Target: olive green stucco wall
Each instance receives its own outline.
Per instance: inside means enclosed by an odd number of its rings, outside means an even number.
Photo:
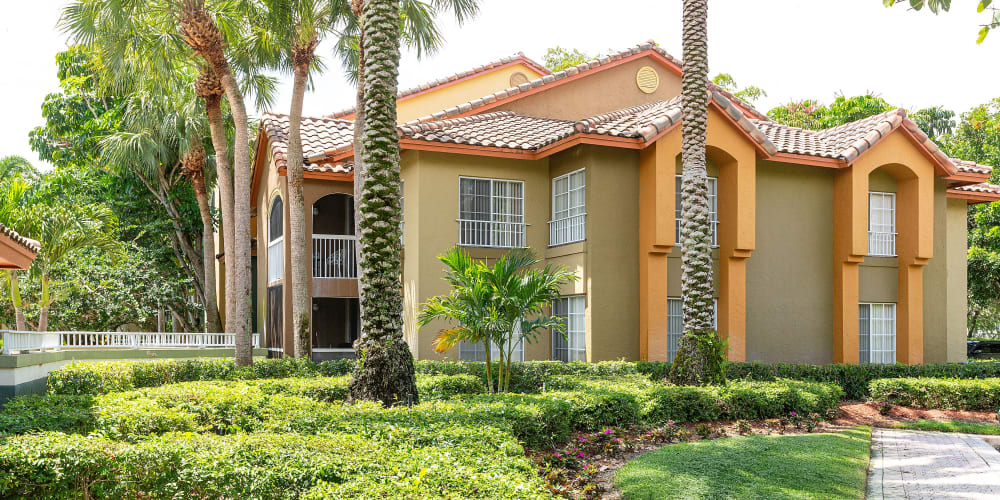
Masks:
[[[934,215],[935,219],[934,256],[924,270],[924,361],[929,363],[942,362],[962,362],[966,361],[967,267],[966,259],[967,251],[967,203],[963,200],[945,198],[946,183],[939,179],[935,185]]]
[[[756,248],[747,262],[747,327],[746,340],[748,361],[824,363],[832,363],[832,243],[833,171],[827,168],[758,161],[756,187]]]

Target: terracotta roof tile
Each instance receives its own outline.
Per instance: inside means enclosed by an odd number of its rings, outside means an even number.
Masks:
[[[521,51],[516,54],[506,57],[463,71],[429,82],[423,83],[417,86],[399,91],[397,97],[401,98],[431,89],[438,86],[445,85],[470,76],[497,68],[516,61],[522,61],[545,75],[543,78],[552,74],[542,65],[528,57]],[[351,115],[355,112],[355,107],[353,106],[323,116],[326,118],[339,118]]]
[[[964,160],[956,158],[949,158],[956,166],[958,171],[963,173],[984,174],[988,175],[992,172],[993,168],[989,166],[976,163],[976,162]]]
[[[12,229],[9,228],[2,224],[0,224],[0,234],[9,238],[14,242],[23,247],[36,254],[40,249],[40,245],[38,241],[28,238],[22,236]]]
[[[1000,195],[1000,185],[996,185],[988,183],[979,183],[981,184],[976,184],[956,187],[951,189],[961,191],[990,194]]]
[[[306,159],[325,156],[331,152],[351,148],[353,144],[353,125],[351,121],[328,118],[302,117],[301,134],[303,146],[303,153]],[[289,124],[288,115],[267,113],[262,118],[261,126],[270,141],[273,160],[276,166],[280,168],[286,166],[287,140]],[[309,171],[338,171],[347,172],[352,171],[347,167],[338,167],[342,170],[329,170],[335,168],[328,165],[312,165],[308,164],[303,167]]]
[[[534,150],[569,136],[575,131],[571,121],[520,115],[512,112],[502,111],[446,120],[402,125],[398,127],[401,137],[412,139],[438,142],[526,150]]]

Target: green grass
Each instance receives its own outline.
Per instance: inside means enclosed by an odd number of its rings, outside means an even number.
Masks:
[[[843,432],[780,436],[757,436],[721,439],[669,445],[631,461],[616,473],[616,481],[627,499],[710,499],[733,498],[776,499],[858,499],[863,498],[871,435],[871,428],[857,427]]]
[[[931,431],[967,433],[970,434],[977,434],[1000,435],[1000,425],[994,424],[990,424],[959,422],[942,422],[931,420],[919,420],[915,421],[896,423],[892,425],[892,428]]]

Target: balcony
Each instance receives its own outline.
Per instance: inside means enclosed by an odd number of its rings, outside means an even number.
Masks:
[[[868,256],[876,256],[891,257],[896,256],[896,250],[895,246],[897,233],[893,232],[869,231],[868,252]]]
[[[313,242],[312,254],[313,258],[313,278],[328,278],[357,279],[356,245],[357,237],[353,235],[342,235],[314,234],[312,238]]]
[[[526,246],[525,235],[526,224],[522,222],[510,222],[458,219],[459,225],[459,245],[464,246],[498,248],[513,248]]]
[[[556,246],[586,240],[585,221],[586,214],[580,214],[564,218],[550,221],[549,220],[550,240],[549,246]]]

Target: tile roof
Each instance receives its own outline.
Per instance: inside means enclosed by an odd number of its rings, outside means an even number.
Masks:
[[[432,122],[404,124],[398,127],[401,137],[410,139],[459,144],[527,150],[534,150],[569,136],[574,132],[573,121],[527,116],[507,111],[503,111]]]
[[[582,73],[648,50],[653,50],[676,65],[681,67],[681,61],[675,58],[658,46],[650,40],[634,47],[610,54],[542,77],[457,106],[452,107],[425,117],[419,118],[407,124],[411,124],[449,118],[500,100]]]
[[[516,54],[493,61],[468,70],[459,72],[433,81],[424,83],[415,87],[398,91],[397,98],[403,98],[439,86],[448,84],[464,78],[518,61],[523,61],[537,71],[543,74],[552,74],[547,68],[526,56],[522,51]],[[325,115],[326,118],[339,118],[351,115],[355,112],[355,106],[347,108]]]
[[[956,166],[914,122],[906,117],[906,111],[900,108],[835,127],[826,130],[814,131],[758,120],[750,120],[777,146],[778,152],[815,156],[840,160],[850,163],[895,129],[901,126],[911,132],[917,141],[941,164],[947,169],[955,170]]]
[[[968,185],[951,188],[949,189],[974,193],[990,194],[1000,196],[1000,185],[996,185],[988,183],[982,183],[978,184]]]
[[[328,118],[302,117],[301,134],[303,146],[303,153],[306,158],[322,157],[332,152],[351,148],[353,144],[353,125],[351,121]],[[261,129],[266,134],[270,143],[274,164],[280,168],[287,166],[287,138],[289,126],[288,115],[267,113],[262,116]],[[332,166],[327,164],[317,165],[307,163],[304,167],[306,171],[329,172],[350,172],[353,167],[340,165]]]
[[[956,158],[950,158],[957,168],[958,171],[963,173],[984,174],[988,175],[992,172],[993,168],[989,166],[979,164],[975,162]]]
[[[37,253],[40,249],[40,245],[38,241],[28,238],[22,236],[12,229],[11,229],[0,223],[0,235],[5,236],[12,240],[15,243],[25,248],[33,253]]]

